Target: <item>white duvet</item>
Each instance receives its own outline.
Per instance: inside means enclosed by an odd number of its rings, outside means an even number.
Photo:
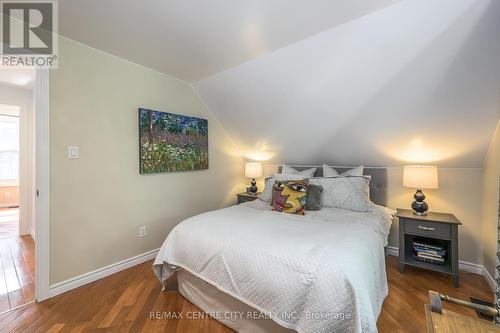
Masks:
[[[371,212],[362,213],[328,207],[316,212],[306,211],[307,216],[299,216],[271,211],[267,203],[257,200],[249,203],[202,214],[185,220],[172,230],[162,246],[154,264],[154,271],[162,282],[169,278],[177,268],[183,268],[221,290],[269,316],[280,325],[301,332],[377,332],[376,322],[388,291],[385,267],[384,252],[391,221],[391,210],[374,205]]]

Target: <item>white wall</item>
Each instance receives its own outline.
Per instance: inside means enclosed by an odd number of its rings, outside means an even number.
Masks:
[[[243,163],[231,141],[214,117],[207,110],[190,85],[159,73],[65,39],[59,39],[59,69],[50,71],[50,283],[53,284],[160,247],[170,230],[178,223],[187,217],[233,204],[235,200],[235,193],[243,188]],[[139,175],[138,111],[140,107],[208,118],[209,128],[209,165],[209,170],[143,175]],[[71,144],[79,147],[80,159],[73,160],[67,159],[67,148]],[[138,228],[142,225],[147,226],[147,237],[138,238]]]
[[[20,106],[30,105],[32,103],[33,95],[32,90],[19,87],[12,86],[10,85],[0,84],[0,104],[4,104]]]
[[[492,139],[489,151],[485,161],[483,178],[482,207],[482,215],[483,223],[482,230],[484,246],[483,259],[485,267],[494,278],[495,274],[496,256],[497,245],[498,229],[500,221],[499,204],[500,178],[500,123],[499,121],[495,134]]]
[[[407,0],[318,34],[196,83],[195,87],[226,130],[250,158],[264,146],[275,164],[284,162],[293,164],[328,163],[335,165],[399,166],[406,163],[431,163],[449,167],[481,167],[498,117],[498,94],[500,80],[500,2],[495,0]]]

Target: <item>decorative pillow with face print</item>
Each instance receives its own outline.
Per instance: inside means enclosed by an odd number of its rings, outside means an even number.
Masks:
[[[305,211],[308,185],[308,180],[291,180],[287,181],[275,181],[273,189],[273,210],[275,211],[299,215],[305,215]]]

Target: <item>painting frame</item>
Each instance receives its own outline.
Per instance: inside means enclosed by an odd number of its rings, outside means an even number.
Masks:
[[[209,169],[208,121],[207,119],[141,107],[138,108],[139,146],[139,172],[143,175],[161,173],[165,173],[191,171],[199,171]]]

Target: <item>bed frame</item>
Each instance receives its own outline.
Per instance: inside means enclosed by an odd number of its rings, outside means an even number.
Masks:
[[[368,175],[371,176],[370,187],[370,197],[371,201],[378,205],[385,206],[387,205],[387,170],[384,168],[374,168],[364,167],[364,175]],[[314,167],[316,167],[315,177],[323,177],[323,171],[322,166],[318,166],[314,165],[309,166],[299,165],[301,166],[290,165],[286,165],[296,169],[300,171]],[[353,167],[342,167],[332,166],[337,172],[341,173],[348,170]],[[281,165],[278,169],[280,173],[282,169]]]

